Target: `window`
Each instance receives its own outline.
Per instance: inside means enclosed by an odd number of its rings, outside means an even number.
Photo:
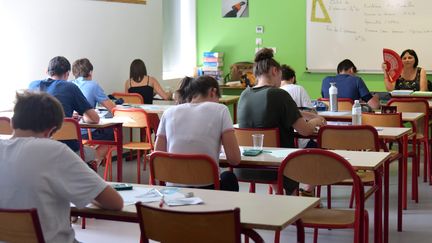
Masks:
[[[196,5],[195,0],[164,0],[163,5],[163,79],[165,80],[169,79],[180,78],[186,75],[192,75],[196,62]]]

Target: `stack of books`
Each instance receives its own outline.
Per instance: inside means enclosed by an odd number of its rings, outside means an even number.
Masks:
[[[203,55],[203,65],[201,69],[202,69],[202,75],[208,75],[213,77],[217,80],[219,80],[223,79],[223,53],[221,52],[204,52]]]

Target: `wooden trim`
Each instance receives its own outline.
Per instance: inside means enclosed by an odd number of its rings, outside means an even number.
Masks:
[[[141,4],[146,4],[147,0],[97,0],[100,1],[115,2],[126,3]]]

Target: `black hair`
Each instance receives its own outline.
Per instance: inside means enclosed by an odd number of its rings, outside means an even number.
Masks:
[[[179,88],[176,92],[177,103],[181,104],[190,102],[193,98],[199,95],[206,96],[210,88],[216,88],[216,93],[220,98],[220,94],[219,85],[215,78],[205,75],[199,77],[195,79],[190,77],[186,77],[181,80]]]
[[[290,80],[294,78],[294,82],[295,84],[295,79],[296,75],[295,72],[290,66],[283,64],[281,67],[282,76],[282,80],[286,80],[286,81]]]
[[[419,63],[418,57],[415,51],[411,49],[406,49],[408,50],[404,50],[401,54],[400,56],[401,58],[407,53],[414,57],[415,61],[413,66],[415,69],[418,65],[418,61]]]
[[[353,68],[353,72],[356,73],[357,73],[357,69],[353,62],[351,60],[347,59],[345,59],[338,64],[337,68],[337,72],[338,74],[344,71],[348,71],[349,69]]]
[[[72,72],[75,77],[75,78],[82,77],[86,78],[90,76],[90,74],[93,70],[93,66],[90,61],[86,58],[82,58],[75,61],[72,66]]]
[[[26,91],[22,94],[16,94],[16,98],[14,110],[14,114],[12,118],[12,124],[14,129],[28,130],[36,132],[43,132],[49,129],[56,128],[56,130],[60,129],[62,125],[64,116],[64,111],[60,102],[53,96],[44,92],[32,92]]]
[[[147,70],[144,62],[140,59],[136,59],[134,60],[133,60],[130,66],[130,79],[136,82],[141,82],[143,78],[147,75]]]
[[[49,61],[48,70],[48,74],[51,76],[57,75],[59,76],[63,75],[71,70],[71,67],[70,63],[65,57],[61,56],[58,56],[53,58]]]
[[[274,59],[273,58],[274,54],[273,53],[273,49],[268,48],[264,48],[262,49],[256,53],[254,62],[254,66],[253,70],[255,77],[258,77],[269,72],[271,67],[276,67],[279,71],[281,67],[279,63]]]

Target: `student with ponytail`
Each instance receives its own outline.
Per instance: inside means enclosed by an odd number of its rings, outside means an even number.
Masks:
[[[285,91],[280,88],[282,74],[280,65],[273,57],[273,49],[264,48],[257,53],[255,57],[254,68],[254,74],[257,79],[257,85],[253,87],[248,87],[242,93],[238,105],[238,119],[240,128],[273,128],[278,127],[280,132],[280,146],[286,148],[294,148],[294,129],[300,134],[304,136],[313,135],[315,127],[324,125],[327,122],[321,117],[309,112],[300,112],[291,96]],[[236,169],[235,172],[239,179],[250,181],[275,181],[277,178],[277,169]],[[284,186],[287,194],[291,194],[298,188],[298,183],[285,177]]]
[[[195,79],[186,76],[181,82],[179,90],[176,91],[176,99],[179,104],[165,111],[161,119],[157,133],[157,138],[155,146],[155,151],[163,151],[172,153],[205,154],[213,158],[217,164],[222,143],[227,159],[230,164],[235,165],[240,164],[240,150],[234,132],[232,121],[228,110],[226,106],[218,103],[220,96],[220,92],[218,82],[213,78],[209,76],[202,76]],[[220,183],[221,190],[238,191],[238,183],[237,179],[233,173],[229,171],[225,171],[220,175],[221,185]],[[199,188],[204,188],[211,189],[214,185],[203,185]]]

